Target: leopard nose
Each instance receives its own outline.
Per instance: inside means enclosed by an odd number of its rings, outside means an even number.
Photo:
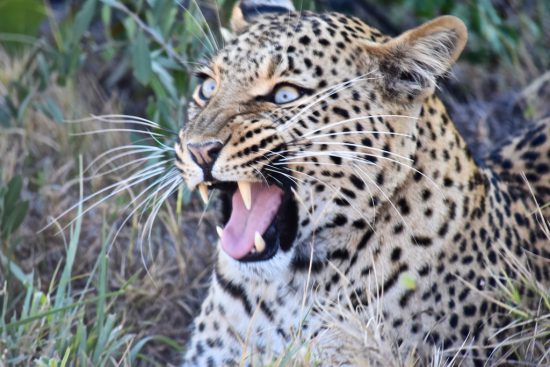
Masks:
[[[204,173],[205,177],[210,175],[210,171],[220,152],[223,146],[222,142],[216,141],[206,141],[204,142],[196,142],[188,143],[187,147],[191,157],[197,165],[201,167]]]

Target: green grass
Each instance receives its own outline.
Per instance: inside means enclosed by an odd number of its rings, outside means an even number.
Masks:
[[[65,255],[60,261],[46,292],[40,291],[34,282],[33,274],[27,274],[13,262],[2,255],[1,260],[3,266],[7,269],[7,280],[3,285],[2,310],[0,316],[0,347],[4,364],[11,366],[100,366],[132,366],[140,356],[142,346],[154,337],[138,340],[134,334],[128,332],[119,316],[111,312],[112,301],[124,294],[126,286],[111,292],[107,285],[108,271],[106,250],[108,241],[104,239],[102,247],[92,271],[84,276],[85,285],[75,293],[71,285],[77,276],[73,271],[80,239],[82,223],[82,206],[79,206],[75,223],[70,228]],[[83,188],[81,177],[80,192],[82,198]],[[92,304],[95,312],[89,313]],[[20,288],[21,293],[15,291]]]

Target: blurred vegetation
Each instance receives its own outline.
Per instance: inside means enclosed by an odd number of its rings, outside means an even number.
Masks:
[[[389,0],[383,3],[370,0],[361,0],[352,2],[343,0],[320,0],[324,8],[335,7],[339,10],[349,12],[365,19],[371,24],[378,27],[384,32],[394,35],[418,24],[440,15],[448,14],[457,16],[465,22],[469,31],[469,41],[463,57],[476,64],[487,65],[496,65],[504,62],[515,64],[522,62],[522,53],[528,53],[536,59],[537,66],[543,70],[550,68],[550,40],[548,36],[550,29],[550,2],[543,0],[469,0],[465,1],[447,0],[431,0],[427,1],[409,0]]]
[[[17,62],[12,65],[0,64],[0,134],[13,130],[31,128],[28,116],[37,111],[61,125],[65,120],[87,116],[76,116],[47,91],[54,86],[75,90],[89,87],[81,83],[80,75],[92,75],[104,91],[121,102],[125,113],[144,117],[160,125],[150,131],[161,135],[161,140],[149,139],[146,144],[172,144],[170,131],[178,131],[186,119],[186,104],[196,83],[190,72],[195,64],[222,45],[222,33],[235,0],[184,1],[176,0],[69,0],[65,1],[3,0],[0,4],[0,57],[5,54]],[[39,366],[59,366],[165,364],[141,352],[150,341],[161,342],[177,353],[182,350],[174,340],[160,336],[137,337],[112,310],[113,301],[127,292],[133,279],[125,279],[126,283],[114,290],[105,282],[109,277],[105,244],[109,242],[104,228],[95,228],[103,243],[102,252],[90,266],[93,270],[85,274],[75,273],[75,256],[80,239],[80,219],[75,222],[52,273],[50,284],[38,284],[35,274],[22,270],[15,249],[23,245],[17,235],[29,211],[29,199],[23,193],[31,189],[36,192],[46,179],[42,170],[37,167],[40,156],[28,148],[21,162],[0,185],[0,278],[0,308],[0,365],[26,366],[34,363]],[[297,9],[340,10],[357,15],[393,34],[441,14],[455,14],[466,22],[471,32],[467,56],[470,63],[486,68],[505,62],[522,68],[526,63],[525,54],[540,71],[550,68],[549,24],[550,2],[542,0],[519,2],[499,0],[460,1],[442,0],[419,1],[409,0],[387,0],[382,10],[380,3],[375,1],[295,0]],[[68,144],[77,147],[83,142],[77,137],[68,137]],[[180,197],[185,196],[184,204],[189,204],[190,196],[181,189]],[[83,283],[76,292],[72,284],[77,281]],[[72,177],[80,175],[76,165]],[[72,127],[63,125],[63,130],[72,131]],[[32,167],[33,176],[25,176]],[[132,133],[133,142],[140,139]],[[66,159],[77,160],[75,155]]]
[[[550,2],[546,1],[531,2],[523,4],[516,2],[483,0],[469,1],[436,0],[428,1],[401,0],[390,0],[396,5],[394,9],[401,9],[402,15],[410,11],[414,13],[416,18],[422,20],[428,20],[443,14],[449,14],[457,16],[465,22],[469,30],[470,37],[466,54],[470,61],[478,63],[493,64],[498,60],[510,62],[519,62],[519,53],[527,51],[519,46],[528,38],[531,39],[534,47],[541,47],[549,40],[545,31],[550,13]],[[549,60],[546,56],[539,60],[546,67],[550,67]]]

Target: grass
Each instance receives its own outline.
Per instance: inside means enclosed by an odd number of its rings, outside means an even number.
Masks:
[[[214,253],[216,212],[204,210],[199,199],[182,190],[172,197],[160,209],[150,245],[140,248],[136,239],[144,227],[138,211],[123,225],[113,244],[113,230],[120,227],[126,214],[123,207],[138,195],[143,186],[123,190],[118,198],[104,202],[82,217],[74,212],[43,232],[37,232],[61,213],[84,197],[124,178],[124,173],[116,171],[88,179],[85,169],[93,160],[109,149],[134,143],[136,138],[124,132],[85,136],[73,134],[101,128],[97,121],[63,125],[52,109],[23,109],[17,111],[18,125],[0,129],[1,182],[5,183],[15,176],[23,177],[22,199],[29,203],[28,213],[21,227],[0,245],[0,366],[138,366],[142,365],[163,366],[177,365],[189,334],[188,326],[197,312],[206,288]],[[547,115],[549,105],[539,104],[540,98],[533,97],[536,89],[527,87],[530,77],[520,81],[497,68],[488,74],[487,67],[463,63],[458,66],[455,83],[475,98],[464,100],[449,92],[456,86],[451,85],[445,94],[454,116],[471,143],[478,142],[480,156],[504,129],[493,129],[499,116],[495,111],[508,102],[519,105],[526,115],[521,122]],[[540,365],[549,365],[550,316],[548,290],[534,280],[528,269],[517,266],[510,256],[512,273],[505,279],[500,278],[498,293],[486,295],[515,314],[514,335],[507,343],[513,346],[510,352],[523,356],[538,356]],[[325,305],[325,320],[331,331],[325,338],[325,343],[335,340],[345,341],[340,349],[357,365],[366,365],[382,362],[392,366],[411,366],[418,362],[413,353],[406,359],[395,358],[395,344],[385,333],[381,315],[363,315],[344,300],[340,304]],[[76,119],[95,114],[115,114],[124,111],[116,92],[106,97],[95,73],[83,71],[61,86],[52,74],[45,88],[35,95],[43,106],[55,103],[65,119]],[[8,87],[26,75],[29,54],[13,58],[0,50],[0,102],[8,94],[21,105],[25,105],[26,95],[17,95]],[[314,366],[321,360],[316,354],[321,343],[302,339],[298,333],[293,344],[269,366]],[[536,305],[524,303],[517,290],[521,287],[529,289],[541,300]],[[441,351],[436,351],[431,366],[442,366]],[[505,93],[510,84],[524,91],[511,96]],[[159,107],[149,117],[163,119],[166,113]],[[157,95],[165,94],[155,78],[151,76]],[[77,218],[67,231],[57,232],[73,218]],[[173,45],[162,40],[158,49],[172,49]],[[137,157],[131,154],[116,163],[124,164]],[[532,84],[544,83],[549,77],[548,72]],[[499,88],[488,88],[496,80]],[[109,163],[105,168],[117,168]]]
[[[3,287],[3,304],[0,319],[0,338],[4,362],[9,365],[64,366],[108,365],[131,366],[136,360],[145,340],[135,342],[135,336],[124,329],[116,315],[109,312],[111,308],[112,300],[124,293],[124,288],[112,292],[107,289],[107,261],[105,241],[96,263],[83,288],[76,293],[71,286],[74,276],[73,271],[82,225],[80,216],[71,227],[63,266],[59,265],[55,270],[60,272],[59,278],[54,274],[46,292],[42,292],[34,286],[32,274],[27,274],[7,258],[2,258],[2,263],[10,270],[9,275],[19,281],[23,296],[19,312],[12,309],[18,303],[18,299],[10,300],[6,281]],[[89,313],[89,304],[95,305],[95,315],[89,320],[85,321]],[[82,212],[82,206],[78,206],[78,212]],[[82,179],[80,190],[82,196]]]
[[[168,205],[160,211],[153,233],[151,248],[144,248],[143,255],[134,240],[142,225],[137,214],[121,229],[115,245],[111,247],[113,228],[119,227],[127,201],[137,193],[131,190],[123,191],[118,199],[102,203],[91,212],[81,217],[75,212],[39,233],[47,223],[85,196],[122,179],[118,171],[91,179],[81,176],[84,167],[109,148],[131,144],[131,139],[126,132],[111,132],[98,139],[93,135],[79,136],[74,134],[101,128],[97,123],[69,124],[58,123],[44,112],[29,109],[20,127],[0,130],[1,174],[5,183],[17,175],[24,177],[22,196],[30,206],[22,227],[0,245],[0,303],[2,307],[0,331],[0,366],[28,366],[41,361],[47,365],[62,365],[64,357],[69,365],[166,365],[179,359],[188,333],[185,327],[196,313],[206,286],[207,266],[212,260],[212,247],[208,245],[207,232],[214,230],[208,223],[214,216],[208,212],[204,217],[206,224],[197,229],[203,206],[190,203],[179,215]],[[100,92],[95,81],[82,76],[79,83],[60,87],[53,83],[42,93],[42,98],[50,98],[60,105],[68,119],[100,113],[117,113],[117,103]],[[13,68],[0,70],[3,80],[17,79],[19,74]],[[67,231],[58,231],[73,218],[78,218]],[[17,62],[3,58],[0,62],[17,66]],[[183,325],[181,329],[173,328],[174,322]],[[127,156],[119,164],[135,157]],[[84,83],[88,88],[77,88]]]

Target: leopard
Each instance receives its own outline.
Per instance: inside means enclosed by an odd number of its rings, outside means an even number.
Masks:
[[[187,186],[206,200],[218,197],[221,222],[217,229],[216,258],[205,300],[192,326],[192,335],[184,353],[182,366],[268,366],[297,345],[311,346],[312,366],[348,366],[361,364],[342,351],[348,341],[333,333],[328,320],[346,321],[345,313],[336,312],[338,305],[351,310],[365,324],[377,316],[383,334],[404,357],[413,353],[419,366],[428,364],[435,349],[449,365],[479,366],[504,364],[501,349],[494,348],[506,335],[496,332],[512,322],[508,311],[482,294],[498,291],[504,279],[515,279],[511,259],[528,269],[538,283],[550,284],[550,240],[541,223],[548,212],[541,204],[550,202],[550,122],[542,121],[521,131],[482,161],[474,158],[438,95],[438,81],[447,76],[466,45],[468,36],[465,24],[458,17],[443,15],[392,38],[355,17],[332,12],[297,11],[288,0],[244,0],[236,2],[230,18],[231,33],[222,48],[195,68],[199,83],[191,98],[187,120],[175,142],[176,166]],[[529,297],[528,289],[518,288],[521,297]],[[370,365],[389,365],[382,360],[372,360]]]

